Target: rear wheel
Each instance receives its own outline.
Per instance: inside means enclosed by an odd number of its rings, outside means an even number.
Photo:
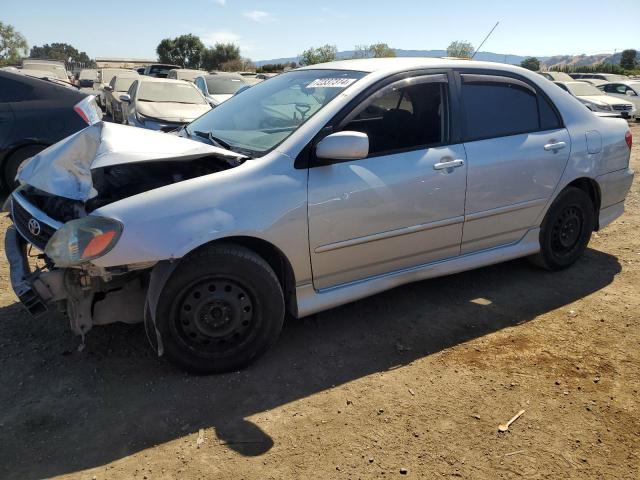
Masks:
[[[161,294],[156,313],[156,325],[161,336],[165,354],[169,360],[185,370],[196,373],[219,373],[238,370],[248,365],[266,351],[278,338],[284,319],[284,301],[281,286],[271,267],[254,252],[243,247],[232,245],[213,245],[185,258],[170,277]]]
[[[10,155],[5,161],[3,172],[3,183],[7,190],[11,191],[18,187],[19,184],[15,178],[21,164],[47,147],[43,145],[31,145],[20,148]]]
[[[595,223],[595,211],[590,198],[583,190],[573,187],[568,187],[560,193],[551,206],[542,224],[540,235],[540,252],[530,258],[534,264],[549,270],[560,270],[568,267],[577,261],[587,248]]]

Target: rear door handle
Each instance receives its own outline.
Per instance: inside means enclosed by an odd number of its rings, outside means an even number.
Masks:
[[[464,165],[464,160],[460,159],[453,159],[455,160],[450,160],[442,162],[437,163],[433,165],[433,169],[436,170],[446,170],[460,167]]]
[[[562,149],[566,147],[566,143],[562,141],[558,142],[554,142],[552,139],[551,143],[544,145],[544,150],[547,151],[553,151],[555,152]]]

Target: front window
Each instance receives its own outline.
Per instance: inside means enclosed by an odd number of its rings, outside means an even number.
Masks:
[[[578,96],[590,96],[605,95],[602,91],[590,84],[585,82],[577,82],[573,83],[566,84],[568,89],[573,95]]]
[[[195,87],[190,84],[183,83],[163,82],[143,82],[140,87],[138,93],[138,101],[149,102],[163,102],[193,104],[206,104],[205,100],[199,93]]]
[[[330,102],[348,87],[367,74],[363,72],[340,70],[299,70],[286,73],[252,87],[228,100],[188,125],[187,134],[192,135],[196,132],[208,132],[239,151],[248,151],[252,157],[266,154],[287,138],[311,117]]]

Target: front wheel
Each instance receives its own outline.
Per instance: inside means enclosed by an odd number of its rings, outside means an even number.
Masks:
[[[573,187],[568,187],[560,193],[549,209],[542,224],[540,234],[540,252],[530,258],[533,263],[548,270],[559,270],[567,268],[577,261],[587,248],[595,223],[595,210],[590,198],[583,190]]]
[[[171,362],[188,371],[196,373],[219,373],[239,370],[248,365],[274,344],[282,328],[285,308],[281,286],[271,267],[259,256],[252,251],[241,246],[220,244],[206,247],[185,258],[170,277],[162,291],[156,312],[156,325],[162,340],[165,354]]]

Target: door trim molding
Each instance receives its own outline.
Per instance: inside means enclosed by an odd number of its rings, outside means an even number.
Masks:
[[[493,209],[473,213],[465,215],[465,221],[472,221],[493,216],[528,208],[546,204],[548,200],[547,198],[537,198],[539,199],[530,200],[518,203],[495,208]]]
[[[314,249],[314,253],[323,253],[349,247],[405,235],[447,226],[463,223],[464,216],[451,217],[452,218],[435,221],[427,223],[410,226],[360,237],[332,243],[319,246]]]

